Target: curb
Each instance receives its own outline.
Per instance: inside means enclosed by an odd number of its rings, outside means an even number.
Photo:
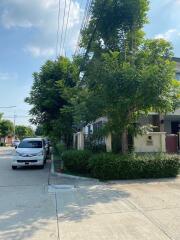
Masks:
[[[55,176],[68,178],[71,179],[80,180],[84,180],[88,181],[87,180],[96,182],[100,182],[98,181],[100,180],[96,179],[85,177],[76,176],[68,174],[60,173],[56,172],[54,168],[54,157],[52,153],[51,158],[51,174]]]

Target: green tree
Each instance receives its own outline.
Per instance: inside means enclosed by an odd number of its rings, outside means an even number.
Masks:
[[[44,136],[45,134],[44,135],[44,130],[42,125],[38,125],[36,128],[35,133],[36,136]]]
[[[0,136],[3,138],[7,137],[5,136],[13,135],[14,127],[13,123],[9,120],[1,120],[0,123]]]
[[[70,145],[72,141],[72,124],[73,120],[71,112],[63,111],[65,106],[69,105],[64,95],[66,88],[73,88],[75,84],[77,76],[77,71],[75,65],[67,58],[61,57],[55,61],[47,61],[41,68],[39,73],[33,73],[34,81],[30,95],[25,101],[33,106],[30,112],[32,116],[31,122],[37,125],[42,125],[45,135],[55,139],[62,140],[68,145]]]
[[[160,113],[174,110],[177,97],[177,93],[174,88],[175,64],[171,61],[173,54],[171,45],[166,40],[145,40],[142,29],[147,20],[148,0],[108,0],[104,1],[100,0],[95,0],[92,9],[92,17],[87,27],[82,33],[82,40],[81,45],[90,53],[84,58],[83,56],[84,65],[80,60],[84,77],[79,84],[79,95],[71,99],[74,103],[76,120],[85,123],[93,121],[102,116],[107,116],[108,118],[106,129],[112,133],[121,136],[122,150],[124,152],[128,151],[127,136],[128,131],[135,132],[138,130],[136,123],[139,117],[153,111]],[[89,39],[93,40],[91,46],[88,45]]]
[[[34,136],[34,132],[32,128],[27,126],[21,125],[17,125],[15,129],[16,136],[20,139],[22,139],[26,137],[30,137]]]

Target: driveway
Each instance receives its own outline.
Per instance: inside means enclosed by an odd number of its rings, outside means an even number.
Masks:
[[[0,240],[47,240],[51,239],[70,240],[170,240],[180,240],[180,179],[166,179],[159,181],[126,181],[103,183],[96,181],[67,179],[68,178],[49,175],[49,168],[48,164],[44,170],[34,169],[20,169],[16,171],[12,171],[10,165],[11,149],[0,149]]]

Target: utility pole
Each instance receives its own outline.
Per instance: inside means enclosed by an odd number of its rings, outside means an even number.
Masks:
[[[14,139],[15,141],[16,131],[16,119],[15,110],[14,112]]]

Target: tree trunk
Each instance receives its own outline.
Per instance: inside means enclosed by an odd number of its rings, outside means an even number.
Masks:
[[[128,152],[128,134],[126,130],[125,130],[122,135],[121,141],[122,149],[122,153],[124,154]]]

